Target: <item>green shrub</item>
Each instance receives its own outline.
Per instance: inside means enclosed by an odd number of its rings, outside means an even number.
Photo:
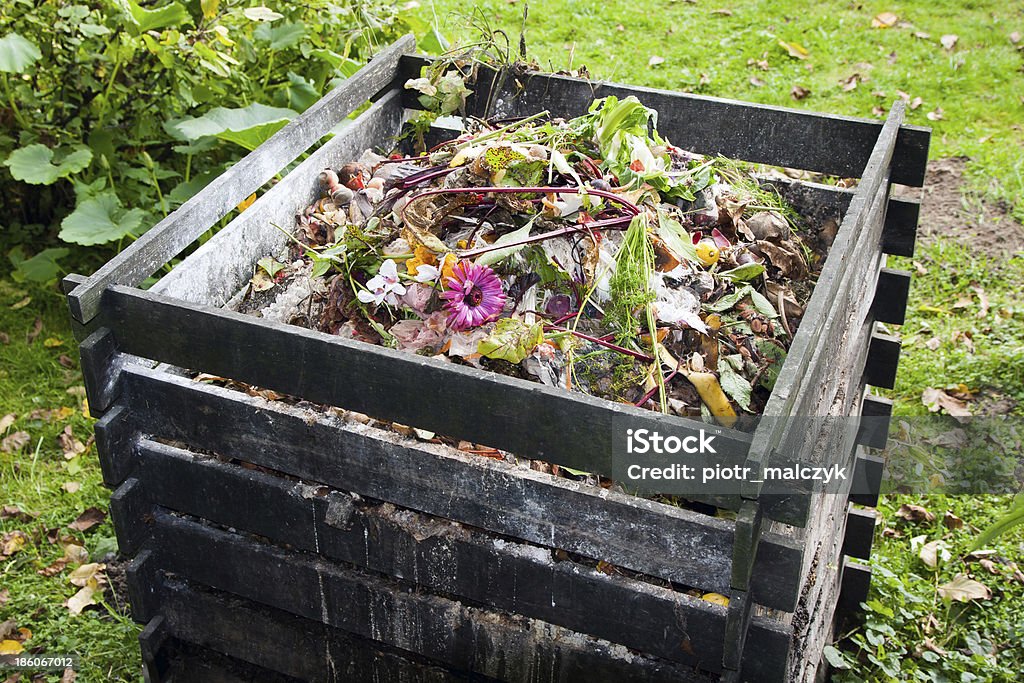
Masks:
[[[52,280],[69,251],[58,246],[58,239],[79,245],[118,245],[132,239],[198,191],[204,184],[358,68],[377,48],[412,30],[422,33],[424,28],[383,0],[260,4],[244,0],[176,0],[139,4],[134,0],[57,0],[45,3],[13,0],[0,9],[0,175],[5,189],[0,194],[0,249],[14,267],[17,279]],[[110,255],[110,246],[91,256],[95,262]],[[81,260],[84,249],[69,252]]]

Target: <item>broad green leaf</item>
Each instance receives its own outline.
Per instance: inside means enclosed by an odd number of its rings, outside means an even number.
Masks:
[[[850,669],[851,667],[844,654],[832,645],[827,645],[823,650],[823,655],[832,667],[838,669]]]
[[[762,363],[770,363],[761,375],[760,384],[764,387],[769,390],[773,389],[777,380],[779,373],[787,355],[786,351],[778,345],[766,339],[758,339],[755,344],[758,352],[762,359]]]
[[[253,21],[257,21],[272,22],[282,18],[284,16],[264,6],[254,7],[246,8],[243,12],[244,16]]]
[[[295,46],[305,36],[306,28],[302,22],[296,23],[284,23],[274,26],[268,23],[264,23],[256,27],[253,35],[258,40],[267,42],[269,50],[280,50]]]
[[[176,27],[186,23],[192,24],[192,20],[186,8],[181,4],[175,1],[156,9],[150,9],[143,7],[133,0],[121,0],[122,5],[127,11],[133,22],[137,27],[139,33],[171,27]]]
[[[320,95],[308,81],[293,72],[289,71],[287,77],[289,81],[289,85],[286,89],[288,105],[293,109],[300,111],[304,111],[320,99]]]
[[[510,244],[527,238],[533,226],[533,220],[530,220],[527,224],[520,228],[504,235],[493,243],[490,247],[500,247],[487,252],[479,256],[476,262],[479,265],[491,265],[500,261],[516,253],[528,245],[521,245],[506,247],[502,245]]]
[[[31,65],[42,57],[40,50],[34,43],[16,33],[9,33],[0,39],[0,71],[11,73],[23,73]]]
[[[441,55],[450,48],[450,43],[444,35],[439,32],[436,26],[432,26],[429,32],[421,39],[417,41],[417,46],[423,53],[435,55]]]
[[[166,123],[165,127],[171,134],[182,139],[193,141],[205,136],[212,136],[235,143],[249,150],[254,149],[294,118],[298,113],[292,109],[272,107],[258,103],[254,103],[244,108],[230,109],[218,107],[199,117]]]
[[[709,311],[716,312],[723,312],[731,309],[744,298],[752,292],[751,288],[748,284],[738,288],[733,292],[722,297],[716,301],[710,304],[706,304],[704,308]]]
[[[749,411],[750,405],[752,388],[748,380],[734,370],[729,363],[719,363],[719,382],[724,392],[728,395],[743,409]]]
[[[59,237],[65,241],[88,246],[115,241],[131,234],[137,234],[146,216],[146,212],[140,209],[125,210],[114,193],[108,192],[79,203],[75,210],[62,221]]]
[[[328,49],[314,49],[309,52],[309,54],[329,64],[336,70],[345,77],[349,77],[358,71],[362,64],[355,60],[344,56]]]
[[[673,254],[677,257],[697,265],[700,261],[697,257],[695,248],[689,235],[679,222],[671,218],[666,212],[659,210],[658,215],[657,234]]]
[[[272,278],[285,267],[284,264],[278,263],[273,257],[269,257],[260,258],[257,262],[257,266],[263,270]]]
[[[765,265],[758,263],[749,263],[730,270],[722,272],[721,276],[726,279],[736,282],[745,282],[751,280],[760,275],[765,271]]]
[[[488,358],[505,360],[511,363],[518,363],[525,359],[543,340],[543,326],[540,322],[530,326],[518,319],[510,318],[499,320],[491,336],[479,342],[477,350],[480,354]]]
[[[15,179],[31,184],[49,185],[60,179],[82,170],[88,166],[92,159],[92,150],[83,146],[77,146],[56,164],[52,162],[54,151],[41,144],[33,144],[28,146],[14,150],[4,162]]]
[[[778,317],[778,314],[769,300],[764,296],[752,288],[749,288],[751,299],[756,310],[762,315],[769,318],[773,318]]]
[[[63,248],[52,248],[46,249],[26,260],[20,247],[16,247],[9,252],[9,259],[15,269],[13,276],[16,281],[49,282],[55,279],[63,271],[57,262],[69,254],[70,250]]]

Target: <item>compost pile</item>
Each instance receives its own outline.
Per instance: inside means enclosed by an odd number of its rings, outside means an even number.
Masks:
[[[636,98],[595,100],[588,114],[570,120],[552,119],[545,113],[502,125],[477,121],[469,132],[416,156],[381,156],[372,152],[319,176],[320,197],[298,217],[287,264],[262,258],[248,293],[258,302],[259,291],[304,281],[287,321],[345,337],[490,370],[649,409],[734,424],[738,415],[762,411],[799,322],[826,247],[770,185],[762,185],[746,165],[726,158],[697,156],[673,146],[656,132],[657,114]]]

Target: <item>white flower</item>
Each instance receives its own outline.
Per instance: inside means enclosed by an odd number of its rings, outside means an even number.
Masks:
[[[413,279],[417,282],[422,283],[432,282],[438,279],[441,274],[441,269],[437,266],[425,264],[419,264],[416,269],[416,274]]]
[[[372,303],[377,306],[384,302],[391,306],[397,306],[399,302],[397,297],[406,294],[406,287],[400,283],[395,262],[391,259],[387,259],[381,265],[377,275],[370,279],[366,284],[366,289],[357,292],[357,298],[364,303]]]

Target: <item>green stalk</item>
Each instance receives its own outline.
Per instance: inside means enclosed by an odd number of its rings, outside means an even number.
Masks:
[[[30,127],[30,123],[26,120],[18,107],[12,91],[11,91],[8,80],[7,73],[3,72],[0,72],[3,88],[6,95],[15,118],[21,128],[26,129]]]
[[[454,146],[456,150],[461,150],[473,145],[498,137],[508,131],[533,121],[549,114],[548,110],[544,110],[528,117],[511,123],[495,130]]]

